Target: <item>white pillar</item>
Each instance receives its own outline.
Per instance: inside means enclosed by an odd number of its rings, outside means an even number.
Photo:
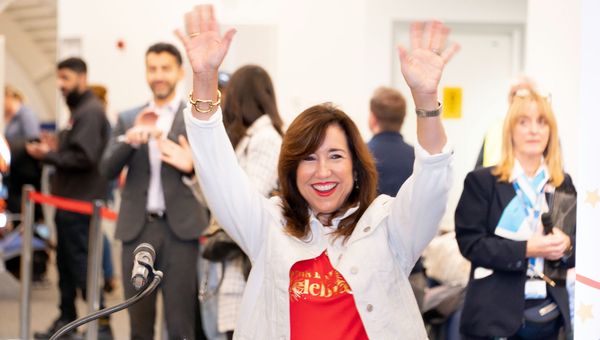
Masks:
[[[597,35],[600,30],[600,22],[598,18],[600,14],[600,3],[596,0],[582,0],[581,13],[581,31],[580,104],[581,110],[579,114],[579,166],[577,232],[576,268],[577,276],[575,291],[575,340],[600,339],[600,266],[597,261],[600,257],[600,186],[600,160],[598,152],[600,148],[600,140],[598,132],[600,125],[600,116],[598,106],[598,89],[600,85],[600,48]]]

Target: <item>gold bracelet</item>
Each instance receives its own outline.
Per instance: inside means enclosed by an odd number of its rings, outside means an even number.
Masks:
[[[221,92],[217,89],[217,101],[209,100],[194,99],[192,95],[193,91],[190,92],[189,97],[189,103],[194,107],[197,112],[202,113],[210,113],[216,106],[220,105],[221,101]],[[198,105],[200,104],[204,104],[208,105],[208,109],[201,109]]]

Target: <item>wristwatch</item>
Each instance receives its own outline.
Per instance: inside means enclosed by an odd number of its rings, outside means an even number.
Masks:
[[[435,109],[430,111],[417,108],[416,109],[416,115],[419,117],[436,117],[440,115],[442,107],[442,104],[438,102],[438,107]]]

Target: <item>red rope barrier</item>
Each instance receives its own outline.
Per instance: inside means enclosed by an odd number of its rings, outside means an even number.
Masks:
[[[49,195],[42,194],[38,192],[31,192],[28,198],[36,203],[52,205],[59,209],[87,215],[91,215],[93,211],[92,203],[88,202],[70,199]],[[113,221],[117,219],[117,213],[107,208],[103,207],[101,209],[101,217]]]

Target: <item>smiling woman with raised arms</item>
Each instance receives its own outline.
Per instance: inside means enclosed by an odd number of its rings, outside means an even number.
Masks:
[[[411,26],[412,52],[400,46],[399,51],[402,72],[411,90],[417,109],[417,137],[415,171],[402,187],[396,198],[383,195],[376,197],[377,177],[374,162],[355,125],[347,115],[331,104],[316,105],[304,111],[292,122],[284,136],[278,166],[280,194],[268,200],[253,189],[239,166],[223,125],[217,88],[218,69],[228,50],[235,32],[231,29],[222,36],[211,5],[201,5],[186,15],[187,34],[176,32],[186,48],[194,74],[191,108],[186,112],[186,123],[200,181],[209,205],[221,225],[249,256],[253,264],[244,297],[234,339],[396,339],[426,339],[426,333],[408,279],[410,271],[421,252],[435,234],[446,205],[451,176],[451,152],[446,149],[446,136],[439,116],[440,108],[437,96],[438,85],[444,66],[458,49],[457,44],[445,45],[449,29],[439,22],[417,23]]]

